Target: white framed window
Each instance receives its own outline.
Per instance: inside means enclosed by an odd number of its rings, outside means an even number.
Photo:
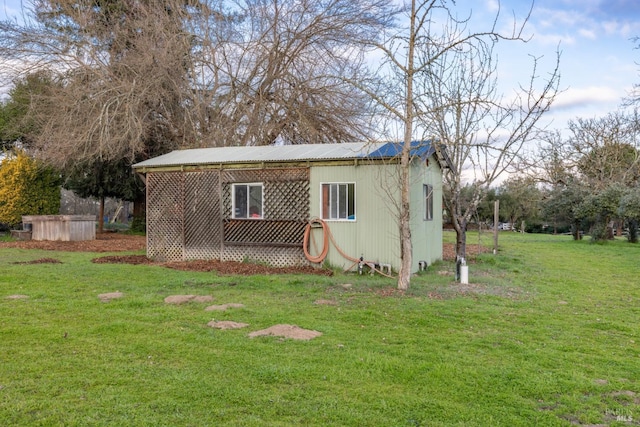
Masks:
[[[433,220],[433,186],[424,183],[423,188],[424,210],[424,215],[423,219],[426,221],[429,220]]]
[[[355,196],[355,183],[321,183],[321,209],[322,219],[331,220],[340,220],[355,221],[356,217]]]
[[[242,184],[232,184],[232,208],[233,218],[238,219],[263,219],[263,183],[244,183]]]

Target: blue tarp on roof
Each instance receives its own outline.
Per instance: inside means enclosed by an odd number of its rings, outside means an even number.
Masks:
[[[403,142],[388,142],[376,150],[368,154],[363,154],[362,157],[369,158],[392,158],[400,155],[403,147]],[[412,141],[411,144],[410,156],[412,157],[417,156],[423,159],[425,159],[432,155],[435,151],[430,141]]]

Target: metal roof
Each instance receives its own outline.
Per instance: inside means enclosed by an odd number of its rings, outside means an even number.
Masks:
[[[324,160],[340,160],[373,158],[377,159],[392,158],[401,153],[402,143],[383,142],[371,143],[362,142],[360,143],[321,144],[311,144],[267,146],[220,147],[182,150],[177,150],[133,165],[134,168],[151,168],[189,165],[190,166],[218,164],[273,162],[313,161]],[[415,155],[425,158],[434,153],[429,141],[413,141],[411,155]]]

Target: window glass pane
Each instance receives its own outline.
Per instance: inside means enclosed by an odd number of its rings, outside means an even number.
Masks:
[[[425,213],[424,220],[433,220],[433,187],[430,185],[423,185],[424,196],[425,202]]]
[[[355,184],[348,184],[348,216],[347,218],[351,220],[355,220]]]
[[[262,218],[262,185],[253,185],[249,187],[249,218]]]
[[[330,199],[329,195],[330,191],[330,186],[327,184],[322,184],[322,218],[325,219],[330,219]]]
[[[330,189],[330,209],[331,207],[330,218],[333,219],[337,219],[338,217],[338,185],[336,184],[331,184]]]
[[[320,203],[321,215],[323,219],[338,220],[355,220],[355,183],[325,183],[321,185],[321,198]]]
[[[247,185],[233,185],[234,193],[234,218],[247,218]]]
[[[339,184],[338,187],[338,219],[347,219],[347,184]]]

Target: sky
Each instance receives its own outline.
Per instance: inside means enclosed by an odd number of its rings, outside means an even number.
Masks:
[[[602,116],[619,108],[624,98],[631,94],[634,84],[640,84],[640,53],[632,39],[640,34],[640,0],[536,0],[525,30],[525,37],[530,40],[526,43],[514,42],[498,43],[499,84],[501,92],[508,96],[519,83],[527,83],[532,71],[532,60],[530,55],[540,58],[538,73],[541,77],[554,69],[557,50],[561,52],[560,67],[560,86],[562,90],[551,109],[544,119],[544,124],[551,128],[564,129],[568,120],[578,117],[587,118]],[[507,32],[515,19],[522,22],[532,4],[526,0],[457,0],[461,16],[471,13],[473,25],[483,28],[490,26],[499,10],[498,28]],[[19,16],[21,0],[0,0],[0,20]]]
[[[624,99],[630,97],[636,84],[640,84],[640,51],[632,38],[640,36],[640,0],[536,0],[524,33],[528,43],[508,42],[503,46],[498,43],[499,82],[504,93],[508,94],[519,82],[526,83],[532,70],[531,55],[541,58],[538,73],[541,77],[553,70],[556,51],[560,52],[560,92],[544,121],[552,128],[564,129],[568,121],[577,117],[586,118],[598,117],[619,109]],[[515,19],[521,21],[530,9],[531,2],[523,0],[461,0],[458,5],[473,10],[473,18],[485,23],[500,10],[498,28],[505,28]]]

